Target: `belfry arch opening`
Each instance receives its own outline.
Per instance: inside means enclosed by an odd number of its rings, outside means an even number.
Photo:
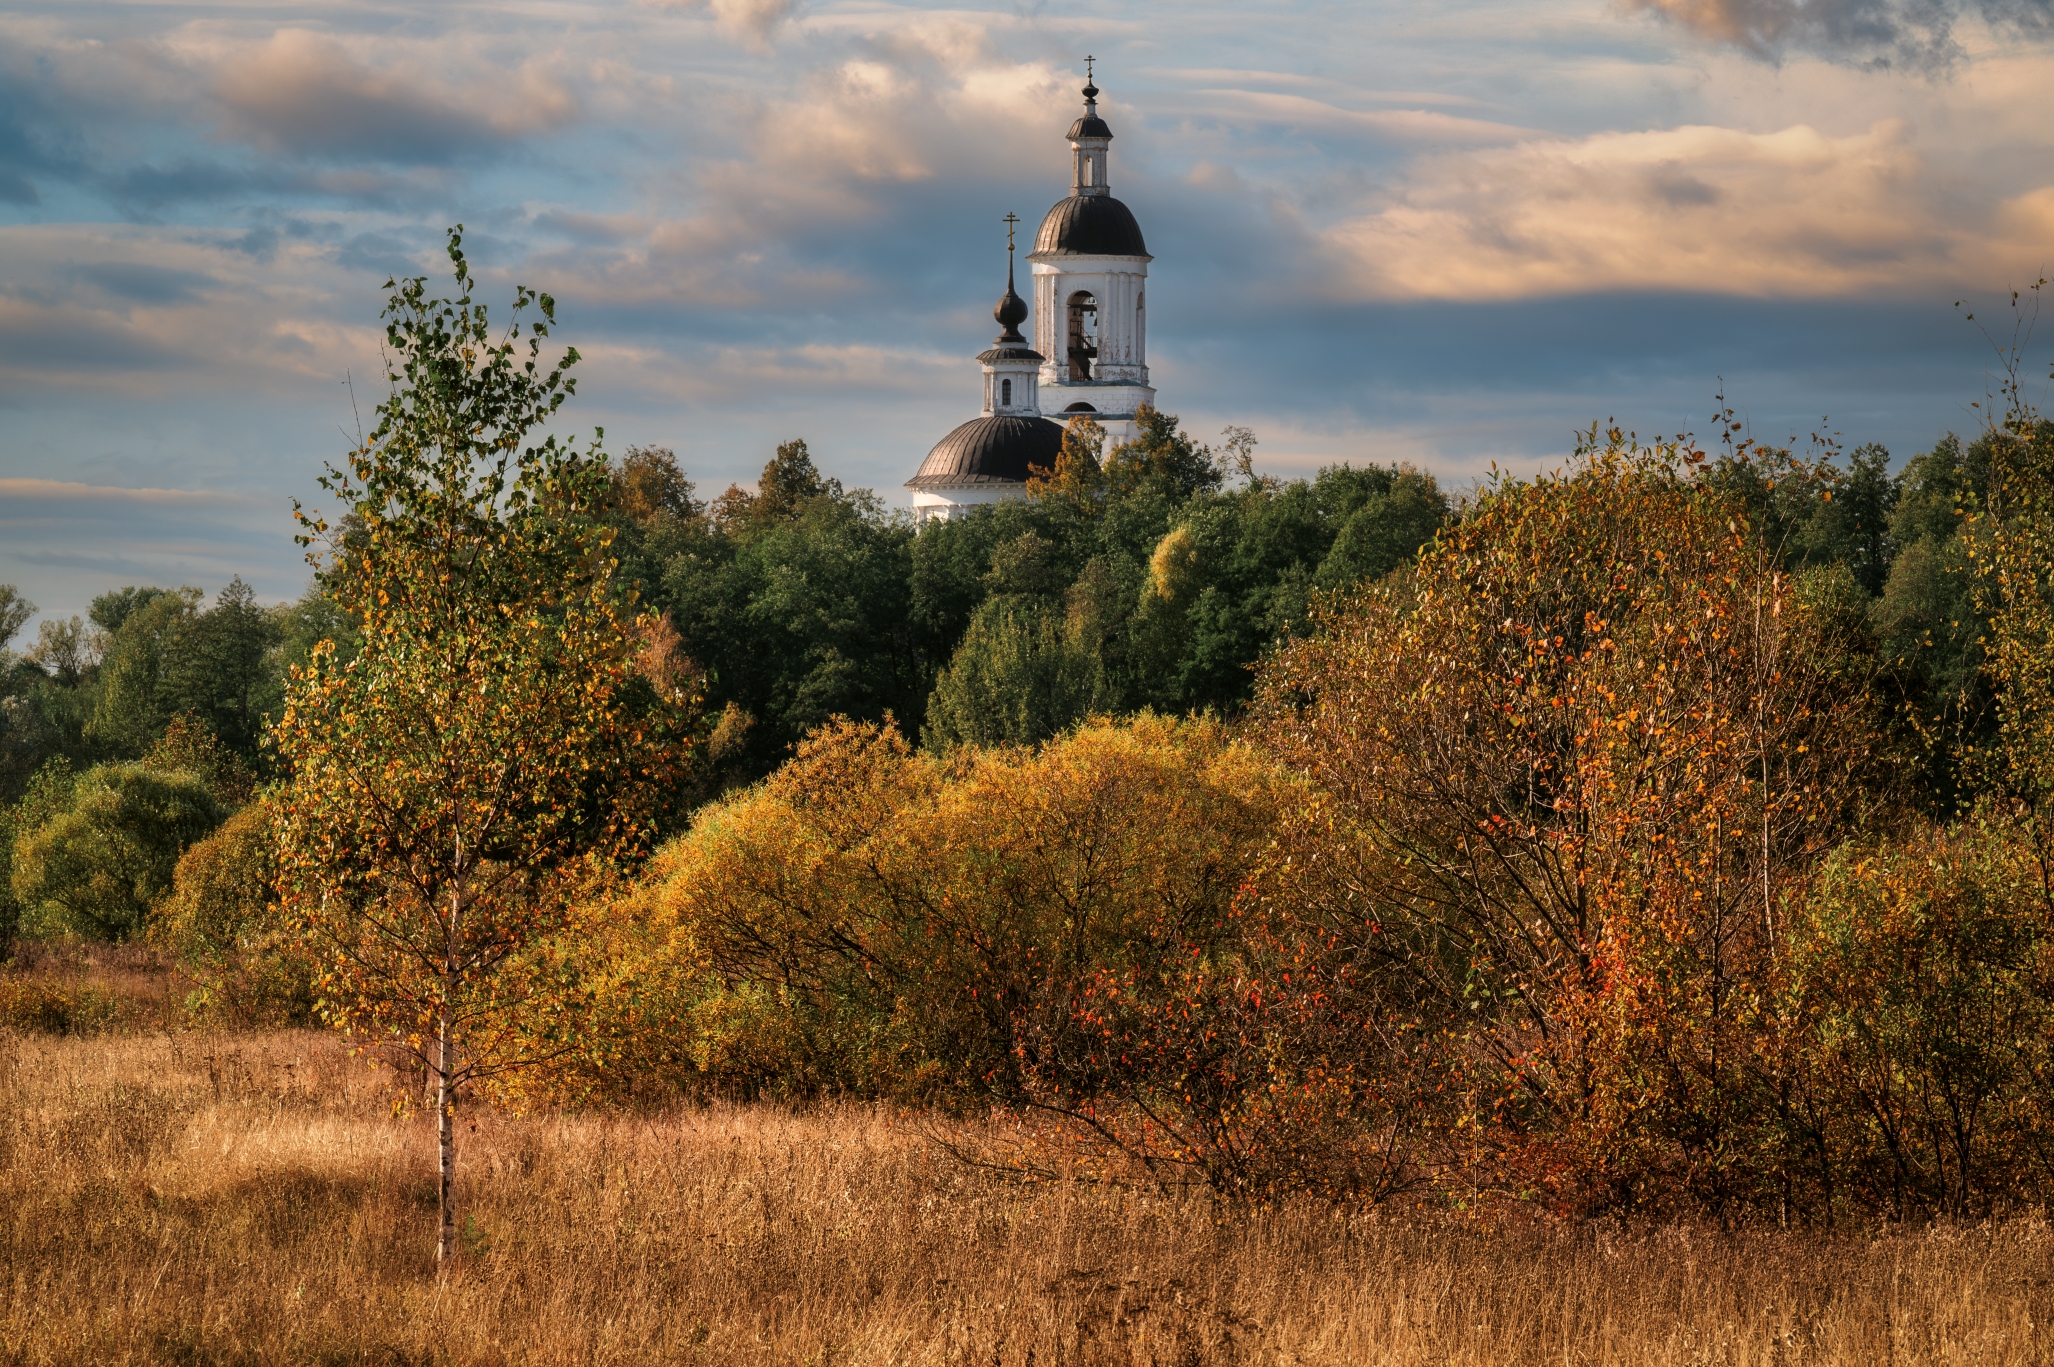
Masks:
[[[1090,381],[1093,364],[1098,354],[1097,308],[1094,296],[1089,291],[1077,291],[1070,295],[1068,302],[1068,332],[1066,352],[1069,370],[1069,379],[1073,381]]]

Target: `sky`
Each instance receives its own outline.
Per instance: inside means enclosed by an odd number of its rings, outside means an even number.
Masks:
[[[1234,423],[1256,431],[1258,469],[1289,478],[1337,461],[1414,462],[1461,489],[1496,465],[1539,470],[1566,458],[1578,429],[1608,417],[1642,433],[1709,432],[1717,393],[1775,441],[1822,430],[1906,456],[1976,425],[2009,327],[2008,295],[2054,265],[2054,0],[1269,0],[928,5],[867,0],[219,0],[10,0],[0,11],[0,577],[56,617],[126,583],[220,587],[239,574],[268,602],[297,597],[308,578],[289,515],[383,396],[379,316],[389,275],[447,277],[442,234],[461,221],[483,297],[502,309],[519,283],[557,297],[560,340],[583,354],[561,430],[673,450],[704,496],[752,479],[780,440],[805,437],[820,468],[897,506],[928,447],[979,408],[978,367],[1004,277],[1004,214],[1035,221],[1067,191],[1067,129],[1091,53],[1112,142],[1112,190],[1136,212],[1152,251],[1150,361],[1160,405],[1203,440]]]

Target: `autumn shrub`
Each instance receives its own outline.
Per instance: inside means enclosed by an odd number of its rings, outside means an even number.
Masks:
[[[1561,475],[1498,484],[1405,575],[1325,605],[1313,636],[1287,644],[1264,668],[1258,724],[1273,753],[1316,786],[1317,798],[1291,810],[1255,902],[1282,952],[1268,1010],[1328,1019],[1327,1044],[1307,1056],[1401,1082],[1389,1105],[1413,1118],[1443,1179],[1460,1189],[1532,1196],[1582,1211],[1680,1204],[1723,1211],[1774,1205],[1785,1163],[1777,1149],[1788,1036],[1770,1010],[1791,905],[1801,903],[1833,848],[1869,814],[1876,734],[1856,666],[1863,646],[1836,617],[1818,612],[1718,497],[1693,479],[1693,452],[1633,449],[1615,434]]]
[[[2004,825],[1919,829],[1877,846],[1848,848],[1836,856],[1790,925],[1787,965],[1788,1013],[1803,1029],[1803,1066],[1792,1079],[1788,1152],[1802,1163],[1792,1194],[1821,1219],[1847,1213],[1898,1219],[1977,1216],[2040,1205],[2054,1190],[2054,1122],[2047,1084],[2054,1079],[2054,904],[2026,842]]]
[[[50,980],[9,973],[0,976],[0,1029],[57,1034],[70,1032],[76,1018],[77,996]]]
[[[690,1075],[701,1085],[748,1091],[836,1091],[952,1099],[992,1097],[1027,1105],[1099,1083],[1076,1063],[1088,1024],[1077,1012],[1094,983],[1109,975],[1155,973],[1162,955],[1202,944],[1231,957],[1234,895],[1264,844],[1288,785],[1255,750],[1232,739],[1220,723],[1144,716],[1123,722],[1093,721],[1039,749],[1001,748],[936,757],[914,751],[894,729],[844,722],[821,729],[765,784],[701,813],[690,832],[663,850],[618,920],[624,926],[607,1031],[631,1061],[569,1083],[619,1095],[650,1074]]]
[[[199,982],[188,1005],[197,1015],[240,1026],[312,1024],[316,967],[308,943],[277,903],[277,860],[273,809],[260,800],[245,807],[181,857],[174,872],[173,890],[155,917],[154,932]]]

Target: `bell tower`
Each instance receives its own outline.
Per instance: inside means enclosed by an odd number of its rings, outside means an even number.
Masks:
[[[1149,257],[1138,223],[1129,209],[1110,194],[1109,147],[1113,134],[1096,109],[1099,90],[1091,78],[1093,58],[1088,58],[1083,114],[1069,129],[1073,178],[1070,195],[1052,207],[1041,223],[1029,261],[1033,272],[1035,348],[1044,358],[1039,375],[1041,413],[1059,421],[1074,413],[1090,413],[1117,440],[1131,435],[1134,410],[1155,400],[1146,362],[1146,280]]]

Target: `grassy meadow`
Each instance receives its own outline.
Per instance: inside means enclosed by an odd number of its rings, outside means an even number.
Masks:
[[[2054,1362],[2054,1232],[2037,1219],[1862,1234],[1451,1219],[1410,1210],[1348,1216],[1312,1205],[1233,1210],[1200,1196],[1074,1183],[1023,1184],[957,1162],[936,1139],[979,1139],[976,1125],[879,1105],[708,1104],[649,1115],[510,1114],[467,1109],[459,1180],[464,1254],[443,1274],[433,1260],[434,1164],[428,1120],[395,1117],[390,1074],[371,1074],[326,1032],[209,1033],[178,1028],[174,975],[133,948],[19,964],[2,977],[17,1003],[37,984],[98,1006],[67,1033],[11,1028],[0,1034],[0,1360],[10,1364],[573,1363],[1103,1365],[1285,1364],[1631,1364],[1635,1366]]]

